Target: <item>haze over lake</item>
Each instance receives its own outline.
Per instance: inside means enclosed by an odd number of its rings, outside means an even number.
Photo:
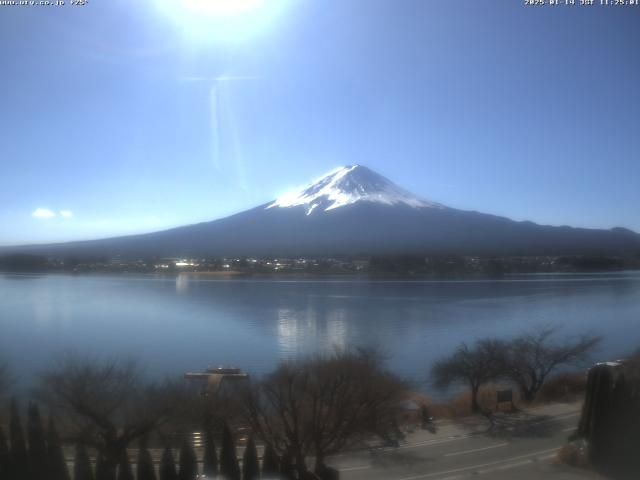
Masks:
[[[129,355],[138,358],[149,373],[161,375],[201,370],[208,365],[232,364],[252,373],[266,372],[282,359],[338,347],[362,345],[380,345],[390,356],[390,366],[401,374],[422,381],[434,359],[451,352],[461,342],[485,336],[511,336],[536,325],[557,324],[565,335],[592,333],[605,335],[596,360],[612,360],[640,347],[640,272],[582,275],[527,275],[490,279],[388,281],[350,278],[293,279],[284,278],[205,279],[187,276],[119,275],[27,275],[7,274],[0,277],[0,357],[9,361],[14,375],[29,379],[29,375],[49,366],[55,356],[68,350],[102,356]]]

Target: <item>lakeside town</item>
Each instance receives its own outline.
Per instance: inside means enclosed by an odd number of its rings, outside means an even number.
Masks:
[[[474,274],[495,276],[509,274],[540,273],[573,273],[640,270],[640,257],[588,256],[472,256],[446,255],[429,256],[421,255],[349,256],[303,257],[217,257],[203,258],[181,257],[166,257],[128,258],[117,255],[112,258],[104,257],[83,258],[79,257],[49,257],[25,254],[15,254],[0,257],[0,271],[26,272],[113,273],[190,273],[204,275],[253,275],[306,274],[315,275],[332,274],[385,275],[427,275],[444,276]]]

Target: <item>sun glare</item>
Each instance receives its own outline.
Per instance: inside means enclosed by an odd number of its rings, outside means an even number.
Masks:
[[[223,42],[243,40],[272,27],[275,18],[282,10],[284,5],[288,0],[170,0],[156,0],[156,5],[159,11],[176,26],[181,35],[197,43]]]
[[[260,7],[264,2],[264,0],[183,0],[183,5],[188,9],[207,14],[235,14],[245,12]]]

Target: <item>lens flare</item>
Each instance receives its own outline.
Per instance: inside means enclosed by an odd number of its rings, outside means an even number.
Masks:
[[[155,0],[155,4],[160,14],[173,24],[182,36],[196,43],[202,43],[231,42],[244,40],[272,28],[276,18],[283,10],[289,0],[179,0]]]
[[[185,8],[207,14],[236,14],[252,10],[260,7],[264,2],[264,0],[183,0],[182,3]]]

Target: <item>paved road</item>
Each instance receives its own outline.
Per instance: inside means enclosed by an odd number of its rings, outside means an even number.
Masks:
[[[435,434],[422,430],[411,433],[400,447],[335,457],[331,461],[332,466],[339,469],[343,480],[455,480],[471,476],[495,479],[540,479],[557,480],[585,478],[602,478],[583,471],[560,465],[555,460],[558,448],[566,443],[568,436],[575,430],[579,417],[581,404],[556,404],[513,414],[495,414],[493,427],[486,418],[472,418],[449,422],[436,423],[438,430]]]
[[[555,459],[558,448],[566,443],[568,437],[576,428],[580,413],[581,404],[555,404],[513,414],[495,414],[493,427],[483,416],[436,423],[437,433],[420,430],[408,434],[405,442],[396,448],[386,448],[370,452],[352,453],[331,458],[328,463],[341,471],[341,480],[456,480],[471,477],[490,478],[494,480],[535,480],[539,479],[552,480],[602,479],[602,477],[580,470],[558,464]],[[160,459],[161,450],[153,450],[152,454],[157,465]],[[68,451],[68,464],[72,469],[72,452]],[[137,452],[132,450],[129,457],[135,462]],[[239,446],[238,453],[241,458],[243,448]],[[198,457],[202,458],[202,453],[198,448]]]

